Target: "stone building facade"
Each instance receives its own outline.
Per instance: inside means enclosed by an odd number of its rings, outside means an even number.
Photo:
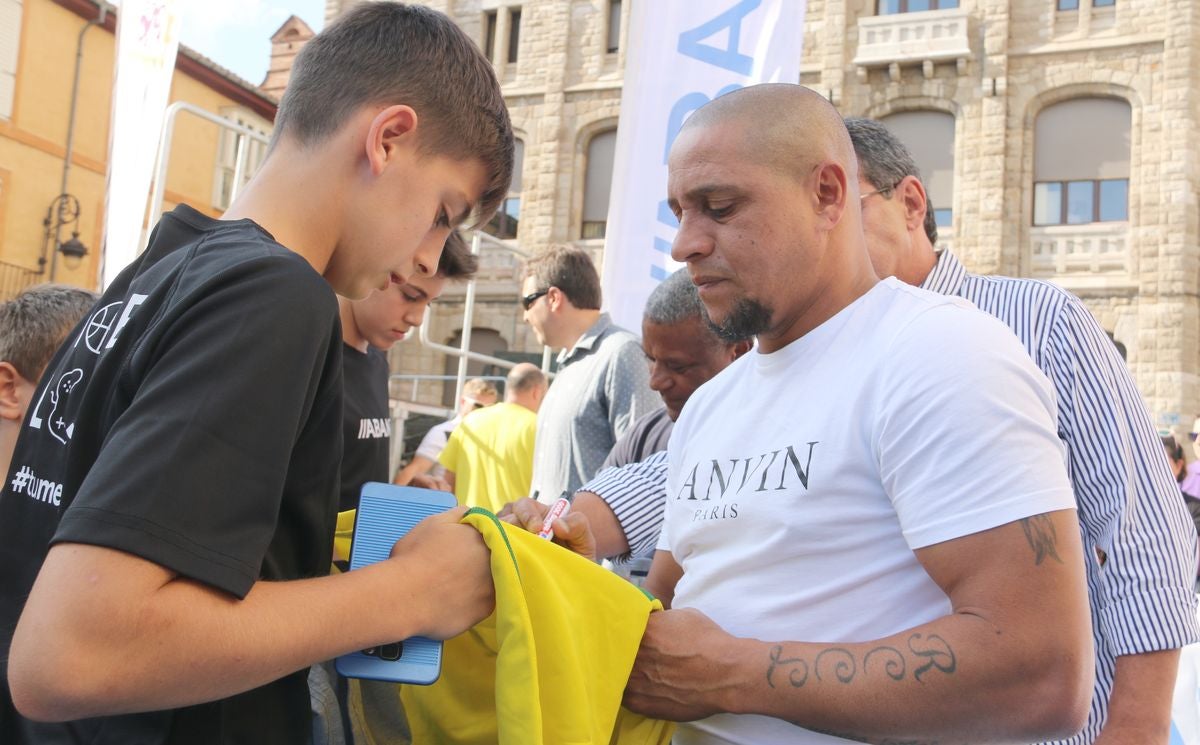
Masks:
[[[951,246],[972,271],[1051,279],[1081,296],[1103,325],[1127,351],[1129,365],[1160,427],[1180,422],[1186,430],[1200,407],[1200,212],[1197,208],[1200,163],[1200,83],[1192,72],[1200,63],[1200,4],[1192,0],[808,0],[800,81],[827,96],[843,114],[883,118],[911,146],[923,171],[939,221],[939,243]],[[523,150],[522,174],[509,207],[513,220],[499,227],[526,253],[556,242],[577,243],[602,255],[604,191],[611,168],[611,142],[619,111],[630,3],[669,0],[431,0],[424,3],[449,14],[492,56],[501,79]],[[535,352],[536,341],[519,318],[513,254],[489,248],[477,294],[474,336],[486,350]],[[410,342],[397,346],[393,365],[400,372],[442,374],[449,369],[441,356]],[[434,342],[452,342],[462,330],[462,289],[438,303],[431,327]],[[353,0],[328,0],[327,18],[337,17]],[[440,385],[418,389],[420,400],[440,397]]]

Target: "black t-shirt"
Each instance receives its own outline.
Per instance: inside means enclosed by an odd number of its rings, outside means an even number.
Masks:
[[[640,462],[650,455],[667,449],[669,439],[674,423],[670,418],[666,408],[659,408],[637,420],[621,438],[615,443],[600,470],[612,467],[619,467],[631,463]]]
[[[344,420],[343,453],[341,465],[341,492],[339,511],[357,509],[362,485],[368,481],[388,482],[389,446],[391,427],[388,393],[388,377],[389,369],[386,357],[381,351],[369,347],[365,354],[348,345],[343,345]]]
[[[336,297],[314,268],[250,221],[218,222],[182,205],[160,221],[145,252],[117,278],[51,361],[27,415],[0,498],[0,642],[6,659],[12,630],[50,544],[74,541],[120,549],[240,598],[260,579],[283,580],[327,574],[331,557],[341,446],[341,335]],[[0,685],[0,743],[17,744],[304,743],[312,736],[305,670],[229,699],[181,709],[48,725],[29,722],[14,712],[6,682]]]

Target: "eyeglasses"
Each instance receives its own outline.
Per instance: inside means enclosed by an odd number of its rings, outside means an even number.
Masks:
[[[528,311],[538,299],[544,296],[548,293],[550,288],[544,288],[546,289],[539,290],[524,296],[520,299],[520,303],[525,311]]]
[[[1191,441],[1195,442],[1200,435],[1200,433],[1194,432],[1190,432],[1192,433],[1188,433],[1188,437]]]
[[[875,195],[879,195],[887,199],[900,183],[899,181],[892,185],[869,192],[860,196],[860,200],[864,201],[868,198]]]

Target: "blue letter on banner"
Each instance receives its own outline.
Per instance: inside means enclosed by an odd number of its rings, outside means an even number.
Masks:
[[[752,69],[753,59],[738,52],[741,21],[748,14],[759,7],[761,0],[742,0],[738,4],[709,21],[680,35],[678,47],[679,52],[703,62],[743,75],[748,75]],[[725,50],[699,42],[716,34],[723,28],[728,28],[728,37]]]

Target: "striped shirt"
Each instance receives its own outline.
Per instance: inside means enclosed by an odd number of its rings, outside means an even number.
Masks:
[[[634,558],[653,554],[663,524],[668,466],[667,451],[661,450],[650,455],[642,461],[605,469],[578,491],[590,491],[601,497],[613,512],[626,537],[629,549],[626,554],[607,558],[619,564]]]
[[[1108,336],[1078,298],[1052,284],[1038,280],[971,275],[949,251],[943,251],[921,287],[937,293],[962,297],[1009,326],[1053,385],[1057,399],[1057,429],[1066,449],[1086,556],[1087,578],[1096,653],[1096,679],[1088,723],[1079,735],[1059,742],[1075,745],[1095,741],[1105,722],[1117,656],[1179,648],[1200,640],[1194,593],[1196,534],[1166,460],[1163,448],[1126,365]],[[1103,565],[1095,559],[1097,548],[1107,557]]]
[[[1103,565],[1096,559],[1085,562],[1096,654],[1096,678],[1088,723],[1076,737],[1056,742],[1082,745],[1096,740],[1106,719],[1117,656],[1175,649],[1200,640],[1194,593],[1196,533],[1168,466],[1163,448],[1134,383],[1114,344],[1078,298],[1046,281],[971,275],[951,253],[945,250],[921,287],[936,293],[961,297],[1010,326],[1056,391],[1058,435],[1065,444],[1086,557],[1097,557],[1097,548],[1106,558]],[[666,455],[662,452],[642,463],[605,471],[584,488],[601,496],[612,508],[634,552],[660,533],[666,497]]]

